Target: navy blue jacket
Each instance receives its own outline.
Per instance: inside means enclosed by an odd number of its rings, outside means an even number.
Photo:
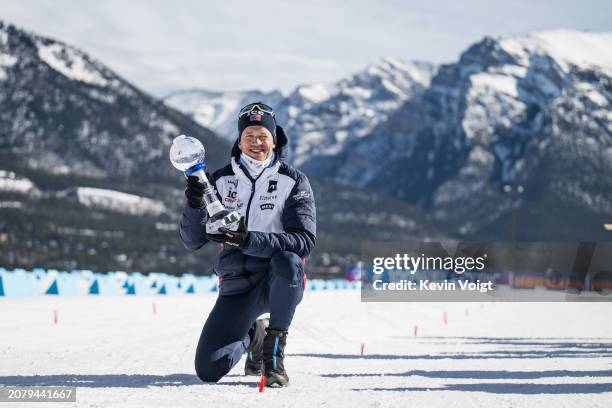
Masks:
[[[314,249],[316,238],[316,211],[313,193],[307,177],[301,172],[282,161],[287,145],[287,139],[282,128],[277,126],[276,160],[254,180],[239,162],[240,153],[237,140],[232,150],[231,163],[213,173],[212,178],[221,201],[227,209],[238,211],[245,219],[249,233],[243,249],[225,245],[215,259],[213,269],[220,278],[220,295],[228,295],[248,291],[262,280],[268,271],[271,257],[278,251],[291,251],[304,258],[308,257]],[[186,202],[180,223],[179,234],[184,247],[191,252],[210,242],[206,239],[205,226],[208,216],[205,209],[194,209]]]

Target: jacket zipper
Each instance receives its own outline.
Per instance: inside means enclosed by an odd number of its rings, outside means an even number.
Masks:
[[[257,177],[258,178],[253,179],[248,172],[242,165],[243,164],[239,164],[239,166],[248,179],[252,182],[251,189],[251,193],[250,197],[248,201],[246,213],[245,218],[245,225],[248,231],[248,222],[251,204],[253,198],[255,193],[256,186],[256,182],[263,174],[266,170],[265,168]]]
[[[246,177],[251,181],[251,194],[248,201],[247,206],[245,217],[245,226],[248,232],[248,221],[251,204],[253,198],[255,193],[256,185],[256,181],[263,175],[266,170],[265,168],[254,180],[249,173],[240,162],[238,165],[241,170]],[[243,266],[243,270],[246,270],[245,265],[246,267],[246,257],[243,257],[242,262]]]
[[[251,203],[255,192],[255,180],[252,180],[252,184],[251,193],[247,206],[247,209],[245,219],[245,225],[247,228],[248,230],[248,221]]]

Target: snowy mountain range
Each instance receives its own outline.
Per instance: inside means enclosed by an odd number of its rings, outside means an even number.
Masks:
[[[280,91],[275,91],[267,93],[256,90],[250,91],[218,92],[195,89],[175,92],[164,98],[166,104],[189,115],[201,125],[212,130],[217,134],[233,144],[237,131],[237,123],[236,119],[237,113],[242,106],[254,101],[265,101],[273,107],[279,106],[284,97]]]
[[[368,135],[377,125],[386,121],[388,116],[408,100],[422,92],[428,84],[435,69],[434,65],[421,62],[405,62],[389,58],[369,66],[364,70],[332,84],[301,85],[287,95],[282,95],[279,91],[266,93],[251,91],[223,93],[200,90],[173,93],[164,99],[167,104],[191,116],[200,124],[211,129],[231,142],[236,139],[236,116],[239,109],[247,103],[260,100],[264,101],[275,109],[278,123],[284,126],[289,136],[290,148],[290,161],[308,171],[309,167],[318,167],[319,161],[334,157],[355,141]],[[316,163],[309,163],[313,158]]]
[[[260,98],[276,107],[279,123],[286,128],[294,155],[289,159],[308,173],[317,199],[319,236],[317,251],[309,263],[311,272],[338,272],[358,259],[360,242],[369,239],[418,239],[456,235],[467,239],[588,240],[609,239],[602,227],[612,210],[612,34],[553,31],[503,38],[486,38],[468,48],[455,63],[439,66],[386,59],[336,83],[299,86],[289,94],[250,92],[213,93],[197,90],[173,93],[162,102],[137,89],[94,58],[69,45],[0,22],[0,263],[6,266],[133,270],[205,273],[216,248],[208,247],[196,254],[185,254],[176,236],[176,224],[184,201],[181,176],[171,167],[166,155],[172,138],[181,132],[197,137],[207,146],[209,168],[216,169],[227,162],[239,106]]]
[[[190,119],[132,86],[99,62],[72,46],[27,32],[0,22],[0,150],[4,160],[11,160],[17,157],[28,168],[56,174],[68,174],[97,178],[114,177],[123,178],[144,175],[148,177],[172,177],[176,172],[168,164],[166,153],[173,137],[179,134],[179,130],[197,137],[213,150],[226,149],[228,144]],[[222,165],[213,156],[211,164]]]
[[[213,171],[228,162],[231,144],[186,116],[131,85],[94,58],[71,46],[0,22],[0,265],[4,267],[109,270],[126,270],[209,273],[216,247],[210,244],[196,253],[187,254],[177,237],[177,224],[185,201],[183,176],[171,166],[167,155],[172,138],[182,133],[197,137],[206,145],[208,165]],[[399,200],[390,200],[383,195],[311,177],[311,183],[318,201],[319,236],[317,251],[309,261],[310,276],[342,272],[358,259],[361,239],[445,236],[424,211]],[[224,108],[221,104],[209,117],[219,118]],[[385,212],[378,211],[384,201],[388,205]]]
[[[468,236],[488,231],[490,236],[499,236],[500,230],[508,231],[513,208],[520,214],[518,237],[536,239],[579,239],[602,236],[601,224],[612,210],[612,87],[612,34],[556,30],[502,38],[487,37],[467,49],[456,62],[438,67],[387,60],[335,84],[299,87],[279,103],[279,123],[285,124],[294,148],[293,162],[308,172],[345,184],[377,191],[422,206],[459,233]],[[207,106],[206,97],[197,104],[193,93],[190,108],[174,95],[166,99],[169,104],[194,117],[194,106]],[[227,104],[232,113],[224,112],[224,118],[235,116],[239,106]]]
[[[173,138],[181,132],[199,137],[211,151],[229,151],[229,144],[192,120],[131,85],[94,58],[71,46],[0,22],[0,265],[31,267],[39,265],[64,269],[90,266],[99,270],[139,268],[144,271],[193,267],[197,260],[193,257],[177,258],[178,247],[172,242],[176,232],[162,231],[155,226],[174,223],[173,214],[181,201],[180,174],[168,163],[167,152]],[[222,162],[219,156],[210,158],[211,164],[219,166]]]
[[[340,181],[378,190],[433,210],[440,220],[454,222],[459,230],[467,235],[489,228],[510,215],[511,206],[522,208],[523,238],[550,240],[569,238],[578,239],[603,235],[602,223],[612,210],[612,118],[610,111],[612,96],[612,34],[569,31],[551,31],[507,38],[486,38],[468,49],[457,63],[442,66],[432,80],[431,85],[420,97],[407,102],[390,119],[344,153],[331,177]],[[359,168],[355,163],[381,163],[371,169]]]

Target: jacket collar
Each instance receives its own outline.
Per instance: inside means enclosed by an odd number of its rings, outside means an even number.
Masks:
[[[253,180],[247,172],[240,163],[239,158],[237,161],[236,157],[231,157],[231,166],[234,173],[237,178],[247,180],[250,182]],[[274,163],[264,169],[257,179],[262,179],[277,173],[281,165],[281,160],[276,156]]]

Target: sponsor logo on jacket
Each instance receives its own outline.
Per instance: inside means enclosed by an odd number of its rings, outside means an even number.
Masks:
[[[272,201],[277,199],[279,197],[276,195],[260,195],[259,200],[260,201]]]
[[[300,191],[296,194],[291,197],[296,201],[309,198],[311,196],[310,192],[301,190],[303,191]]]
[[[233,203],[239,201],[239,200],[237,197],[237,191],[234,191],[230,189],[228,192],[227,196],[224,198],[224,202],[231,203]]]
[[[226,196],[223,198],[223,202],[228,205],[236,204],[241,205],[240,200],[238,197],[238,192],[233,190],[229,190],[231,191],[228,191]]]
[[[271,203],[263,203],[265,204],[260,204],[260,210],[272,210],[275,206],[275,204]]]
[[[270,193],[271,193],[277,190],[277,180],[269,180],[269,182],[267,192]]]

